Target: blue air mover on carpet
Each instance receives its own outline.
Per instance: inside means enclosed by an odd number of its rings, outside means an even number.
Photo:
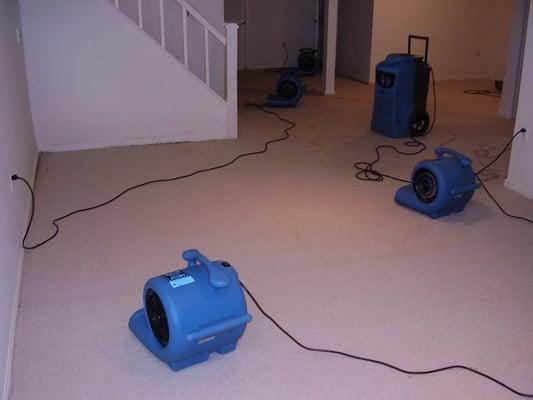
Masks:
[[[310,48],[303,48],[298,51],[300,52],[297,59],[298,67],[297,71],[299,76],[312,76],[318,71],[319,67],[319,63],[317,57],[317,50]]]
[[[268,71],[283,73],[289,72],[300,77],[306,77],[313,76],[320,71],[321,67],[320,61],[317,55],[317,50],[310,48],[301,48],[298,55],[297,60],[298,67],[285,67],[281,68],[271,69]]]
[[[411,184],[400,188],[395,195],[395,201],[404,206],[434,218],[438,218],[456,212],[460,212],[471,199],[476,189],[480,187],[476,180],[476,176],[471,166],[471,159],[453,150],[445,148],[438,148],[434,150],[437,158],[433,160],[425,160],[418,163],[411,174]]]
[[[276,94],[272,94],[268,96],[267,101],[265,105],[271,107],[296,107],[303,95],[306,88],[301,81],[298,76],[293,73],[288,71],[284,71],[277,82],[276,87]]]
[[[137,311],[130,318],[129,327],[141,342],[158,358],[168,364],[171,369],[178,370],[207,360],[213,351],[223,355],[235,349],[238,340],[244,332],[247,323],[251,321],[251,317],[247,312],[247,306],[237,273],[228,262],[211,261],[196,250],[187,250],[182,255],[188,264],[186,268],[150,279],[144,286],[144,308]]]
[[[391,54],[376,66],[376,79],[374,105],[371,126],[373,131],[395,138],[424,135],[428,129],[430,120],[426,107],[430,73],[431,68],[427,62],[429,38],[410,35],[408,43],[408,54]],[[421,39],[425,41],[425,57],[418,56],[411,54],[411,43],[413,39]]]

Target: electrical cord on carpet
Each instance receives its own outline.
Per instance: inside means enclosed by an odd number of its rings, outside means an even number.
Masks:
[[[518,135],[526,132],[526,128],[522,128],[515,133],[513,135],[503,148],[496,156],[492,161],[485,165],[478,171],[475,173],[477,177],[478,176],[491,167],[509,148]]]
[[[381,149],[390,149],[401,155],[408,156],[414,156],[423,152],[427,149],[427,145],[421,142],[412,135],[411,139],[404,142],[404,146],[419,149],[414,151],[403,151],[392,145],[380,145],[375,147],[376,159],[370,162],[362,161],[355,162],[353,166],[357,171],[355,176],[358,180],[379,182],[382,181],[386,178],[405,183],[410,183],[410,181],[389,174],[385,174],[376,169],[375,166],[381,159]],[[431,75],[433,95],[434,104],[433,119],[429,128],[424,135],[427,135],[433,131],[437,116],[437,99],[435,79],[433,68],[429,67]]]
[[[380,145],[375,148],[376,157],[372,162],[362,161],[358,161],[354,163],[354,167],[357,171],[355,177],[360,180],[377,182],[382,181],[386,178],[405,183],[409,183],[411,181],[388,174],[383,173],[375,169],[375,165],[381,160],[381,149],[390,149],[401,155],[410,156],[418,155],[419,154],[426,150],[427,146],[423,142],[416,141],[420,147],[418,150],[412,152],[408,152],[401,150],[394,146],[390,145]],[[403,143],[409,147],[415,147],[409,143],[413,143],[416,139],[411,140]]]
[[[457,140],[457,136],[455,132],[452,129],[444,127],[441,127],[441,129],[449,133],[451,137],[438,145],[438,147],[443,147]]]
[[[501,93],[497,91],[488,90],[484,89],[468,89],[463,91],[464,94],[473,95],[480,95],[492,97],[501,97]]]
[[[31,198],[31,211],[29,221],[22,240],[22,247],[27,250],[32,250],[40,247],[54,239],[58,234],[60,229],[58,223],[71,217],[78,214],[94,210],[105,206],[115,201],[131,191],[153,184],[171,182],[180,180],[192,177],[196,175],[224,168],[233,164],[241,158],[262,154],[267,152],[269,145],[286,140],[290,138],[290,131],[296,127],[296,123],[288,119],[281,116],[276,112],[266,109],[260,105],[256,105],[257,108],[266,113],[274,116],[280,121],[290,125],[284,129],[284,136],[266,141],[261,150],[243,153],[240,154],[231,160],[225,163],[211,167],[200,169],[190,173],[174,177],[150,180],[127,188],[118,194],[108,200],[93,206],[77,209],[54,219],[52,222],[55,230],[49,237],[33,245],[28,245],[26,242],[28,236],[33,222],[35,207],[35,198],[33,189],[30,183],[24,178],[17,175],[12,175],[11,179],[14,181],[19,180],[23,182],[30,192]]]
[[[489,190],[483,181],[480,177],[484,173],[497,161],[498,161],[507,150],[519,134],[527,132],[523,127],[522,129],[518,130],[506,144],[504,147],[492,161],[485,165],[478,171],[475,174],[477,179],[481,186],[489,197],[503,214],[510,218],[524,221],[533,224],[533,220],[532,219],[521,216],[514,215],[505,210],[503,207]]]
[[[492,152],[496,150],[496,147],[492,145],[480,144],[478,149],[474,150],[474,155],[478,158],[478,163],[483,167],[487,165],[487,159],[492,159]],[[490,168],[480,173],[479,177],[485,182],[497,179],[501,177],[500,173],[496,169]]]
[[[474,368],[461,365],[452,365],[430,370],[419,370],[415,371],[407,370],[386,362],[366,357],[355,355],[345,352],[336,350],[310,347],[304,344],[297,339],[290,333],[273,317],[266,312],[248,288],[241,281],[240,285],[264,317],[265,317],[277,328],[298,346],[303,349],[311,352],[326,353],[337,355],[364,362],[376,364],[389,368],[407,375],[427,375],[439,373],[451,370],[464,370],[484,378],[498,385],[519,396],[527,398],[533,398],[533,394],[524,393],[517,390],[497,379]]]
[[[285,42],[284,43],[283,41],[282,46],[284,49],[284,60],[282,66],[283,69],[285,69],[287,64],[289,55],[288,48]]]

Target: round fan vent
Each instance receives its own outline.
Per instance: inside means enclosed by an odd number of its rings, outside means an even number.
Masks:
[[[298,92],[298,88],[295,82],[294,82],[290,80],[283,80],[279,85],[277,89],[278,95],[283,98],[289,100],[291,100],[295,98]]]
[[[413,186],[415,193],[421,202],[425,203],[429,203],[433,202],[436,198],[438,194],[438,184],[437,180],[435,176],[429,169],[421,168],[414,174],[413,181]]]
[[[315,71],[316,65],[316,51],[312,49],[306,49],[300,49],[300,53],[297,59],[297,62],[300,69],[307,73]]]
[[[160,344],[165,347],[168,345],[169,339],[169,328],[166,313],[163,305],[159,297],[155,291],[151,289],[149,289],[146,294],[146,310],[150,326],[154,335]]]

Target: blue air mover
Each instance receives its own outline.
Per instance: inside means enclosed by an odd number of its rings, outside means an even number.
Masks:
[[[303,95],[306,88],[297,75],[289,71],[284,71],[277,82],[276,87],[276,94],[272,94],[268,96],[267,101],[265,105],[271,107],[296,107]]]
[[[408,44],[408,54],[391,54],[376,66],[376,79],[374,105],[371,126],[372,130],[390,137],[399,138],[424,135],[429,128],[430,120],[426,107],[429,82],[431,68],[427,62],[429,38],[419,36],[409,35]],[[423,57],[411,54],[411,43],[413,39],[420,39],[425,41],[425,56]]]
[[[319,64],[317,56],[317,50],[310,48],[303,48],[299,50],[299,54],[297,59],[298,69],[297,68],[299,76],[312,76],[317,72],[319,68]]]
[[[158,358],[168,364],[172,370],[178,370],[207,360],[213,351],[223,355],[235,349],[238,340],[244,332],[247,323],[251,321],[237,272],[229,263],[218,261],[212,262],[196,250],[188,250],[183,253],[183,257],[188,263],[187,267],[170,273],[152,278],[145,284],[143,294],[144,308],[137,311],[130,318],[129,327],[140,341]]]
[[[418,163],[411,174],[411,184],[400,188],[395,195],[395,201],[399,204],[434,218],[438,218],[456,212],[460,212],[471,199],[476,189],[480,186],[476,180],[476,176],[471,166],[472,160],[456,151],[446,148],[438,148],[434,150],[437,158],[433,160],[425,160]]]
[[[299,48],[299,54],[297,58],[297,67],[287,67],[272,69],[270,71],[283,73],[285,72],[289,72],[296,75],[300,77],[307,77],[314,76],[321,68],[321,64],[317,54],[317,50],[310,48]]]

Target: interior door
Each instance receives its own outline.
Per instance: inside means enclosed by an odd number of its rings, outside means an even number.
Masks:
[[[372,37],[373,0],[339,0],[338,19],[337,50],[337,58],[336,71],[341,74],[365,82],[369,82],[370,78],[371,49]]]
[[[245,22],[245,67],[252,69],[259,69],[283,66],[286,54],[283,46],[285,42],[288,52],[287,66],[296,66],[299,49],[307,47],[314,48],[317,44],[317,0],[244,0]]]

